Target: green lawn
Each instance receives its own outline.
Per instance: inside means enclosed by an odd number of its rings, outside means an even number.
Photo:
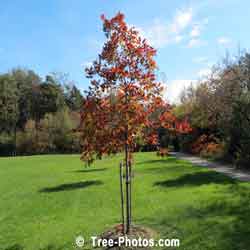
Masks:
[[[120,213],[118,171],[118,164],[121,156],[96,161],[92,167],[86,169],[78,156],[61,155],[43,156],[8,158],[0,158],[0,249],[11,250],[26,249],[30,250],[49,249],[76,249],[73,245],[76,236],[82,235],[86,238],[92,235],[96,235],[113,225],[120,222]],[[170,157],[163,159],[158,158],[154,153],[138,153],[135,158],[134,199],[133,217],[136,224],[148,226],[159,232],[160,236],[166,238],[181,238],[181,247],[177,249],[194,250],[246,250],[250,249],[250,184],[237,182],[223,175],[201,168],[193,166],[189,163]]]

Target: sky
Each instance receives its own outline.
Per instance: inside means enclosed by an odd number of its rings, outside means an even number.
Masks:
[[[95,59],[100,51],[105,40],[102,30],[100,15],[104,14],[108,17],[112,17],[119,11],[124,13],[128,24],[137,28],[142,36],[146,38],[152,46],[157,49],[156,61],[158,65],[157,75],[166,86],[166,97],[171,102],[176,102],[183,88],[188,86],[191,82],[196,83],[198,79],[209,74],[212,65],[218,62],[228,52],[233,55],[238,53],[239,48],[249,50],[250,42],[249,24],[250,18],[250,0],[196,0],[191,1],[177,0],[93,0],[89,1],[79,0],[45,0],[41,1],[25,0],[0,1],[0,73],[6,72],[16,67],[32,69],[43,76],[51,72],[64,72],[69,74],[69,78],[75,81],[78,87],[82,90],[87,89],[89,82],[84,75],[84,68]]]

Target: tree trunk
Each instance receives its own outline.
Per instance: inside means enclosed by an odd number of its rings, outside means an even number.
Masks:
[[[129,171],[129,167],[128,150],[128,146],[126,142],[125,149],[125,159],[126,175],[126,233],[128,234],[130,231],[130,184]]]
[[[121,213],[122,217],[123,235],[125,232],[125,224],[124,209],[124,194],[123,190],[124,192],[123,187],[123,164],[121,161],[120,166],[120,186],[121,202]]]
[[[17,154],[17,127],[15,123],[14,132],[14,152],[13,153],[15,157]]]
[[[129,181],[130,179],[129,186],[129,200],[130,198],[129,205],[129,216],[130,226],[132,222],[132,170],[131,159],[129,162]]]
[[[131,208],[131,187],[130,168],[129,152],[128,137],[129,139],[128,118],[126,114],[126,118],[125,141],[125,156],[126,178],[126,191],[125,189],[126,195],[126,234],[130,234],[131,218],[131,214],[130,216]],[[126,88],[125,95],[125,104],[127,105],[129,101],[128,96],[128,91]]]

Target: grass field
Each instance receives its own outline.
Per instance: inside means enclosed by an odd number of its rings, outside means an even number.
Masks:
[[[0,249],[9,250],[26,249],[30,250],[49,249],[75,249],[74,244],[75,236],[82,235],[87,239],[92,235],[97,235],[111,226],[120,222],[120,213],[118,171],[117,167],[121,156],[96,161],[92,167],[85,169],[78,156],[60,155],[53,156],[43,156],[8,158],[0,158]],[[135,175],[133,188],[134,192],[133,202],[134,208],[133,213],[134,223],[152,228],[159,233],[159,237],[168,238],[180,238],[181,246],[177,249],[194,250],[250,250],[250,184],[237,182],[223,175],[201,168],[193,166],[189,163],[170,157],[163,159],[156,157],[154,153],[137,153],[135,159]]]

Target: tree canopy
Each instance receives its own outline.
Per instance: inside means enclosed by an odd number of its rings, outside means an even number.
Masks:
[[[156,64],[154,58],[156,54],[156,50],[150,46],[146,40],[141,37],[136,29],[127,25],[123,14],[119,13],[114,17],[108,20],[105,16],[101,16],[103,23],[103,29],[107,39],[100,54],[98,55],[98,59],[93,62],[92,66],[86,69],[86,74],[90,81],[90,85],[82,111],[81,118],[81,128],[83,140],[83,152],[82,159],[89,163],[93,161],[95,155],[101,157],[104,153],[109,154],[121,151],[126,147],[132,152],[138,137],[142,137],[149,142],[156,145],[158,140],[156,127],[162,126],[170,128],[174,126],[175,119],[171,112],[171,107],[164,102],[162,96],[163,87],[161,83],[157,82],[155,74]]]

